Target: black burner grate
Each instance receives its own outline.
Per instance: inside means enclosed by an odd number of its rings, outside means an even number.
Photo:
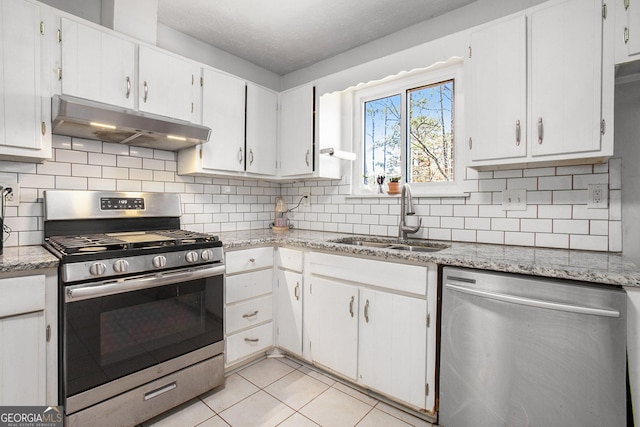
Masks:
[[[46,239],[51,246],[64,255],[82,254],[118,250],[128,250],[142,248],[177,246],[208,242],[217,242],[219,237],[206,234],[177,229],[178,230],[161,230],[146,232],[78,235],[79,236],[52,236]]]

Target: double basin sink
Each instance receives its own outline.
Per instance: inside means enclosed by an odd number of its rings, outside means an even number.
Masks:
[[[331,242],[351,245],[356,246],[403,251],[416,252],[436,252],[449,247],[448,245],[430,242],[420,242],[412,241],[408,243],[400,243],[396,241],[379,239],[371,240],[360,237],[349,237],[331,240]]]

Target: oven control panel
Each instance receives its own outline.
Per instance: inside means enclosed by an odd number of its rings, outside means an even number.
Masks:
[[[101,210],[143,210],[145,206],[144,198],[137,197],[135,198],[126,198],[104,197],[100,197]]]

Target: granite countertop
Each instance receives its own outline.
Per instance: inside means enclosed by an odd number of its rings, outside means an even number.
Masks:
[[[398,260],[408,262],[429,263],[531,275],[553,278],[577,280],[603,284],[626,286],[640,286],[640,269],[632,261],[618,253],[613,253],[511,246],[454,242],[432,242],[449,246],[441,251],[424,253],[358,246],[332,242],[332,240],[357,236],[348,234],[299,230],[291,230],[284,232],[277,232],[267,229],[220,233],[220,238],[226,249],[232,249],[264,244],[277,244],[295,247],[330,251],[338,253],[377,257],[386,260]],[[377,240],[369,236],[360,236],[364,239]],[[388,241],[386,237],[379,240]]]
[[[18,247],[5,247],[0,257],[0,273],[8,273],[20,271],[37,270],[47,268],[57,268],[58,264],[58,259],[47,250],[41,246],[20,246]]]
[[[415,263],[429,263],[531,275],[544,277],[577,280],[603,284],[626,286],[640,286],[640,269],[630,260],[620,254],[613,253],[482,244],[454,242],[432,242],[447,247],[437,252],[411,252],[380,248],[365,247],[333,242],[337,239],[352,238],[373,241],[389,241],[389,238],[304,230],[291,230],[283,232],[275,232],[269,229],[220,233],[220,238],[227,250],[239,249],[259,245],[282,245],[304,249],[313,249],[333,252],[339,254],[375,257],[385,260]],[[0,273],[33,270],[57,267],[58,259],[41,246],[6,247],[0,258]]]

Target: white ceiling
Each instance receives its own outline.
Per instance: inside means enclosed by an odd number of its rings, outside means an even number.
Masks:
[[[471,3],[476,0],[248,0],[158,0],[158,22],[262,67],[279,75],[284,75],[358,46]]]

